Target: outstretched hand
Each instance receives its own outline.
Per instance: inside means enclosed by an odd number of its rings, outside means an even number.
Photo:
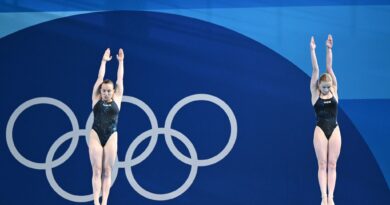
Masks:
[[[112,57],[110,54],[110,50],[111,49],[107,48],[104,53],[102,60],[105,61],[109,61],[113,58]]]
[[[327,48],[332,48],[333,46],[333,39],[332,35],[329,34],[328,37],[327,42],[326,40],[326,44]]]
[[[313,35],[311,38],[310,46],[311,50],[315,50],[316,46]]]
[[[122,48],[120,48],[117,55],[116,56],[118,61],[123,61],[124,59],[124,53]]]

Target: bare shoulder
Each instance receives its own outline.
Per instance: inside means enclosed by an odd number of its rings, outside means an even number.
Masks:
[[[113,99],[114,101],[117,105],[120,110],[121,107],[122,98],[123,96],[122,95],[118,96],[120,95],[114,95]]]
[[[98,95],[95,97],[93,97],[92,102],[92,110],[94,107],[100,99],[100,96]]]
[[[319,90],[317,89],[315,89],[311,91],[311,102],[313,106],[314,106],[317,101],[319,97]]]
[[[338,103],[339,99],[337,87],[333,86],[330,88],[332,93],[333,93],[333,95]]]

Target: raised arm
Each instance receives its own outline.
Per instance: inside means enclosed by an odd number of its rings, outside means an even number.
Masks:
[[[123,94],[124,87],[123,85],[124,67],[124,54],[123,49],[119,49],[117,56],[118,62],[118,67],[117,76],[116,87],[115,96],[118,98],[122,98]]]
[[[105,51],[105,52],[101,61],[101,63],[97,79],[95,83],[93,88],[92,99],[92,107],[99,99],[99,86],[103,81],[105,75],[106,67],[106,62],[111,60],[112,58],[112,56],[110,54],[110,50],[108,47]]]
[[[333,39],[331,35],[329,33],[326,43],[326,67],[327,73],[329,73],[331,75],[333,83],[333,87],[337,90],[337,80],[332,67],[332,60],[333,56],[332,55]]]
[[[315,94],[317,90],[317,84],[319,76],[319,68],[315,51],[316,45],[314,39],[314,37],[311,37],[310,48],[311,57],[312,65],[312,73],[310,85],[310,89],[313,97],[313,94]]]

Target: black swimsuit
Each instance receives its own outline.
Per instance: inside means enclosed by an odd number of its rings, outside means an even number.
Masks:
[[[101,100],[100,100],[94,105],[93,110],[94,116],[94,120],[92,128],[97,134],[99,138],[101,145],[104,147],[108,140],[112,134],[113,133],[117,131],[117,125],[118,119],[119,109],[117,105],[113,99],[111,102],[105,102]]]
[[[321,128],[328,140],[331,136],[335,128],[338,126],[337,121],[337,114],[338,110],[337,105],[338,104],[333,95],[332,98],[328,99],[323,99],[319,97],[317,101],[314,105],[314,108],[316,113],[317,121],[316,125]]]

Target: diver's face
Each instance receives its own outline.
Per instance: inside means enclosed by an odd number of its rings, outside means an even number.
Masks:
[[[110,83],[103,83],[100,90],[101,97],[103,101],[111,101],[112,98],[114,93],[114,89],[112,84]]]
[[[320,90],[323,95],[327,95],[330,91],[330,90],[332,83],[333,82],[326,82],[322,81],[324,82],[320,82],[319,87]]]

